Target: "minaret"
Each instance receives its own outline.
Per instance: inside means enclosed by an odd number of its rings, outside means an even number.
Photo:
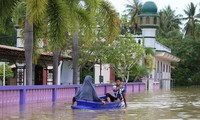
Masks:
[[[156,34],[156,30],[160,23],[159,16],[157,13],[157,7],[155,3],[150,1],[146,2],[145,2],[143,6],[142,5],[141,13],[138,17],[138,22],[139,26],[142,30],[142,35],[144,38],[144,46],[147,47],[155,48],[155,46],[156,38],[155,40]]]

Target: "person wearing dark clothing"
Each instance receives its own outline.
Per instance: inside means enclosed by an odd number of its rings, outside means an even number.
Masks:
[[[75,101],[80,100],[92,101],[99,102],[103,102],[103,103],[105,102],[101,100],[97,95],[94,84],[92,82],[92,77],[90,76],[86,76],[82,85],[76,94],[73,98],[72,101],[72,105],[73,105]]]

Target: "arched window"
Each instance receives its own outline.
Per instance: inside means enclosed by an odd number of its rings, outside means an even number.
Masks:
[[[154,24],[157,24],[157,17],[154,17]]]
[[[150,18],[148,17],[146,17],[146,24],[150,24]]]

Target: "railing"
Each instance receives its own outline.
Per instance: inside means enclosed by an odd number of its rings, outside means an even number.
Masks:
[[[68,85],[64,86],[60,85],[55,85],[49,86],[40,85],[36,86],[4,86],[0,87],[0,107],[5,105],[9,105],[20,104],[20,105],[28,103],[38,103],[50,101],[55,102],[63,100],[68,101],[72,99],[72,98],[75,94],[80,86],[81,85]],[[130,83],[124,84],[127,93],[133,93],[144,92],[145,90],[145,84],[141,82],[136,82],[134,83]],[[107,93],[112,93],[112,85],[110,84],[97,84],[96,87],[97,94],[100,96],[104,95]]]

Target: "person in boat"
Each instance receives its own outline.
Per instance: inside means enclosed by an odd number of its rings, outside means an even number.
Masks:
[[[127,107],[126,98],[126,92],[125,88],[122,84],[122,78],[118,77],[120,78],[115,79],[116,86],[115,84],[113,87],[114,96],[113,97],[110,93],[106,93],[106,98],[107,102],[117,102],[121,101],[123,101],[121,102],[125,104],[121,106]]]
[[[88,75],[89,76],[86,76],[82,85],[76,94],[73,98],[72,101],[72,105],[74,105],[74,103],[78,100],[83,100],[92,101],[106,103],[100,99],[97,95],[94,84],[92,82],[92,77]]]

